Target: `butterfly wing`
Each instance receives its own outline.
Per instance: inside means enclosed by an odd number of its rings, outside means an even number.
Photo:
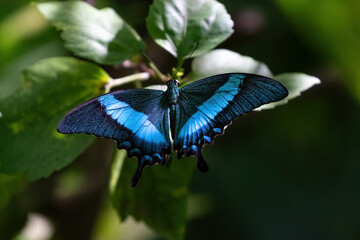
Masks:
[[[136,156],[139,160],[137,171],[131,181],[131,185],[135,186],[141,175],[142,169],[147,165],[152,165],[156,163],[165,164],[165,154],[170,153],[171,147],[169,136],[169,111],[163,91],[146,89],[135,89],[131,90],[123,90],[103,95],[88,101],[82,104],[71,111],[62,119],[58,126],[59,133],[85,133],[116,140],[119,149],[126,149],[129,157]]]
[[[178,157],[193,155],[197,156],[198,162],[198,169],[204,172],[209,169],[203,158],[201,153],[201,149],[204,144],[211,144],[215,136],[223,133],[227,125],[231,124],[232,120],[264,104],[281,100],[289,94],[286,88],[276,81],[266,77],[250,74],[232,73],[213,76],[197,81],[182,88],[180,91],[178,104],[176,110],[176,121],[174,135],[174,148],[178,153]]]

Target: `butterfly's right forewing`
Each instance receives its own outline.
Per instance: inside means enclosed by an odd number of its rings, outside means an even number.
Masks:
[[[198,159],[198,169],[202,171],[207,171],[207,166],[201,154],[201,149],[204,144],[212,143],[215,136],[223,133],[226,126],[230,124],[232,120],[264,104],[280,100],[284,98],[288,95],[287,89],[279,83],[269,78],[257,75],[238,73],[232,73],[213,76],[197,81],[182,88],[180,92],[177,108],[176,123],[174,138],[174,149],[178,152],[178,156],[187,155],[195,155]]]

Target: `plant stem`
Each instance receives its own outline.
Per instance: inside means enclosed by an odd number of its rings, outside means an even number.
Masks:
[[[149,79],[150,78],[150,74],[147,72],[141,72],[143,73],[139,73],[127,76],[122,78],[114,79],[110,80],[105,86],[105,92],[108,93],[112,88],[136,81],[145,81]]]

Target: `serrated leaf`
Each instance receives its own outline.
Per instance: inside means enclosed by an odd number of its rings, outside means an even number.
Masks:
[[[150,8],[149,15],[146,21],[148,31],[157,44],[161,46],[181,61],[191,53],[197,43],[199,42],[199,46],[193,54],[194,57],[201,55],[211,50],[230,36],[233,32],[233,22],[230,17],[225,8],[222,4],[214,0],[155,0],[153,4]]]
[[[54,171],[62,168],[70,163],[91,144],[94,138],[86,135],[64,135],[56,132],[57,125],[63,116],[72,108],[84,101],[102,93],[104,84],[110,77],[100,68],[94,64],[68,57],[45,59],[24,70],[21,87],[12,95],[0,103],[0,111],[2,115],[0,122],[0,155],[1,163],[0,172],[11,174],[24,172],[30,180],[48,176]]]
[[[25,173],[26,177],[30,180],[36,180],[42,177],[47,177],[54,171],[59,170],[70,163],[78,156],[94,141],[95,137],[84,135],[65,135],[61,134],[56,131],[57,126],[62,117],[68,112],[64,111],[56,116],[33,125],[28,129],[19,133],[15,133],[0,122],[0,157],[1,161],[0,172],[7,174]]]
[[[273,78],[285,86],[289,92],[289,96],[284,99],[280,101],[272,103],[266,104],[254,110],[260,110],[271,109],[277,106],[285,104],[290,100],[297,97],[301,95],[301,93],[307,90],[317,84],[320,84],[320,79],[316,77],[302,73],[285,73],[274,76]]]
[[[129,187],[129,182],[136,168],[137,161],[134,159],[127,159],[125,151],[118,151],[112,167],[112,176],[110,184],[110,190],[112,194],[112,202],[120,217],[123,221],[129,214],[139,221],[143,221],[150,227],[159,234],[171,240],[181,240],[184,236],[186,224],[186,215],[188,191],[188,186],[197,162],[190,158],[175,159],[170,169],[164,166],[156,165],[145,169],[137,186],[134,188]]]
[[[64,44],[65,48],[71,51],[77,56],[83,57],[101,64],[107,64],[111,65],[120,63],[139,53],[139,49],[145,50],[146,46],[134,29],[129,25],[111,8],[107,8],[99,10],[82,1],[69,1],[65,2],[53,2],[39,3],[36,5],[42,14],[57,28],[62,31],[61,36],[65,42]]]
[[[230,50],[224,49],[217,49],[196,58],[192,62],[192,70],[188,77],[191,80],[197,80],[214,75],[218,74],[235,72],[248,73],[256,74],[271,77],[272,74],[267,65],[248,56],[245,56]]]
[[[22,76],[22,82],[20,88],[12,95],[0,103],[0,110],[4,122],[10,126],[15,131],[21,131],[31,125],[52,117],[65,110],[69,110],[73,106],[102,93],[102,89],[104,85],[110,78],[103,69],[94,64],[69,57],[59,57],[42,60],[24,70]]]

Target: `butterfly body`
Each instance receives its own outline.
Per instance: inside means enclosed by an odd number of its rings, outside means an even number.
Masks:
[[[139,161],[137,170],[131,182],[132,187],[136,185],[145,166],[156,164],[164,164],[167,155],[173,150],[177,153],[178,157],[194,155],[198,162],[198,169],[203,172],[207,171],[208,167],[201,153],[203,145],[212,143],[216,135],[221,135],[232,120],[264,104],[280,100],[286,97],[288,93],[284,86],[272,79],[257,75],[238,73],[230,73],[213,76],[192,83],[180,89],[178,81],[173,79],[167,81],[167,91],[143,89],[120,90],[97,97],[82,104],[68,113],[59,124],[58,131],[62,133],[87,133],[116,140],[119,149],[126,149],[130,157],[135,156]]]

